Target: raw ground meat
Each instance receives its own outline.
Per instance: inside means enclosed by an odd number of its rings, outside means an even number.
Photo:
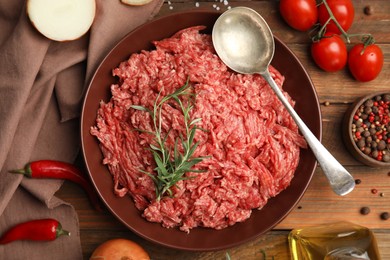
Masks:
[[[135,205],[148,221],[157,222],[168,228],[177,227],[186,232],[195,227],[224,228],[249,218],[253,209],[260,209],[273,197],[289,186],[298,164],[300,147],[307,147],[304,139],[300,136],[296,125],[263,78],[258,75],[244,75],[235,73],[228,69],[216,55],[209,35],[198,33],[204,27],[198,26],[180,31],[170,38],[154,42],[156,49],[135,54],[114,69],[113,75],[119,77],[119,83],[111,86],[112,98],[108,103],[101,102],[95,126],[91,127],[91,134],[98,138],[104,157],[103,163],[107,165],[114,179],[114,192],[119,196],[129,195],[134,199]],[[136,129],[153,130],[151,119],[148,113],[131,108],[132,105],[141,105],[151,109],[158,94],[164,96],[171,93],[185,84],[188,78],[196,98],[191,117],[203,119],[197,125],[206,131],[197,130],[194,140],[200,142],[194,156],[210,156],[193,168],[207,170],[201,173],[186,173],[195,177],[181,182],[173,189],[174,196],[157,201],[153,181],[147,174],[140,172],[140,169],[153,173],[155,165],[151,152],[147,149],[153,140],[152,136]],[[171,128],[167,143],[173,145],[174,141],[183,130],[183,116],[181,110],[165,103],[162,114],[164,134]],[[270,67],[270,71],[278,86],[282,86],[284,78],[275,68]],[[293,105],[291,98],[286,94]]]

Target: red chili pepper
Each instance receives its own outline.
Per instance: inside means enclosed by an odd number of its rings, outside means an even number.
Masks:
[[[63,230],[61,224],[57,220],[53,219],[40,219],[38,220],[34,220],[22,223],[15,226],[10,229],[5,233],[3,235],[0,239],[0,244],[6,244],[18,240],[48,241],[54,240],[58,237],[64,235],[70,236],[70,232]]]
[[[89,181],[85,178],[83,174],[78,168],[73,165],[69,163],[51,160],[39,160],[27,164],[24,169],[12,170],[9,172],[13,173],[22,174],[27,177],[32,178],[39,178],[44,179],[44,178],[68,180],[80,185],[84,189],[88,196],[95,209],[102,212],[99,201],[95,192]]]

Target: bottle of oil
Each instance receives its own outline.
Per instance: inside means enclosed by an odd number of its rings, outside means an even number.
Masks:
[[[372,231],[365,227],[348,222],[337,222],[335,223],[327,224],[300,229],[295,229],[291,231],[288,238],[290,247],[291,259],[296,260],[350,260],[354,259],[359,260],[363,259],[376,260],[381,260],[375,237]]]

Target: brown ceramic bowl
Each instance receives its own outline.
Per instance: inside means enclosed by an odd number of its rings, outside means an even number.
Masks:
[[[354,122],[354,116],[359,108],[368,100],[373,98],[377,96],[381,96],[385,94],[390,94],[388,93],[378,92],[358,98],[347,110],[344,116],[342,128],[342,134],[344,142],[347,148],[352,155],[359,161],[366,165],[373,167],[390,167],[390,161],[386,162],[377,160],[370,156],[365,154],[358,146],[355,141],[354,138],[355,133],[352,132],[352,125]],[[390,153],[390,149],[387,148],[384,150]]]
[[[98,68],[91,82],[83,104],[81,123],[82,149],[86,165],[93,183],[99,195],[110,211],[127,227],[135,233],[148,240],[169,247],[184,250],[201,251],[218,250],[232,247],[256,238],[274,227],[293,209],[304,193],[311,179],[316,167],[316,160],[310,149],[302,149],[300,162],[290,186],[276,197],[271,199],[262,210],[255,210],[249,220],[218,231],[205,228],[195,228],[188,234],[176,229],[165,229],[158,224],[146,221],[135,207],[132,199],[128,196],[121,198],[116,197],[113,192],[113,182],[109,171],[102,163],[103,156],[100,150],[98,140],[90,134],[90,127],[94,125],[100,100],[108,101],[110,97],[110,85],[116,82],[115,78],[111,76],[111,70],[133,53],[152,48],[151,41],[169,37],[181,29],[197,25],[204,25],[208,27],[206,33],[211,33],[213,24],[220,14],[219,12],[197,10],[178,13],[163,17],[145,24],[130,33],[114,47]],[[272,64],[286,77],[284,88],[296,101],[296,109],[298,113],[317,137],[321,139],[322,129],[320,107],[315,89],[307,73],[295,55],[279,40],[275,37],[276,51]]]

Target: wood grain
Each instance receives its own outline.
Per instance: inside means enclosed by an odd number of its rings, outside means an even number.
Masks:
[[[315,86],[321,105],[323,125],[323,135],[322,142],[330,151],[351,173],[355,178],[361,181],[353,192],[343,197],[335,195],[330,189],[321,169],[318,167],[311,183],[302,199],[287,217],[270,232],[246,244],[226,250],[214,252],[194,252],[178,251],[153,244],[135,235],[117,220],[110,212],[106,211],[99,213],[93,210],[89,203],[85,194],[79,187],[71,183],[65,183],[57,195],[74,206],[78,214],[80,223],[80,232],[84,259],[88,259],[94,249],[101,243],[109,239],[120,237],[131,239],[141,244],[150,254],[153,259],[225,259],[227,251],[232,259],[289,259],[289,250],[287,237],[291,229],[304,227],[341,220],[347,220],[371,228],[377,237],[379,248],[383,259],[390,259],[390,220],[381,220],[379,216],[382,212],[390,212],[390,182],[389,169],[383,168],[371,168],[363,165],[352,157],[345,148],[341,136],[341,124],[345,111],[351,104],[357,98],[375,91],[385,91],[390,89],[390,2],[386,0],[373,0],[367,1],[353,0],[355,11],[355,19],[350,33],[371,33],[384,52],[385,60],[383,71],[376,80],[366,83],[357,82],[352,78],[347,69],[334,73],[327,73],[320,70],[314,63],[310,56],[310,38],[308,33],[295,31],[287,26],[280,16],[278,9],[278,1],[229,1],[227,5],[219,1],[171,0],[163,5],[158,17],[185,10],[196,9],[214,10],[218,7],[223,11],[229,6],[247,6],[255,9],[267,20],[274,34],[287,44],[299,59],[307,70]],[[368,215],[361,215],[360,210],[364,205],[372,210]],[[363,11],[368,4],[372,10],[372,15],[365,15]],[[372,189],[377,189],[377,194],[372,193]],[[199,8],[194,4],[199,2]],[[325,102],[330,102],[325,107]]]

